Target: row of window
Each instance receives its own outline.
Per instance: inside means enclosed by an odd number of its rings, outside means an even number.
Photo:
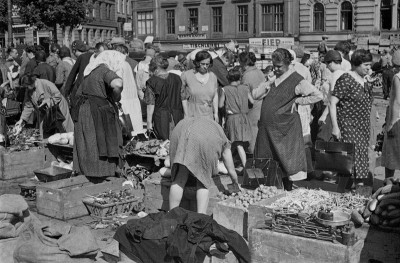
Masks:
[[[283,31],[283,21],[284,19],[283,4],[267,4],[262,6],[262,31]],[[141,35],[153,34],[153,11],[146,11],[144,12],[137,12],[137,33]],[[249,32],[249,9],[248,5],[237,5],[238,25],[238,32]],[[212,12],[212,22],[211,29],[213,33],[223,33],[223,11],[222,7],[212,7],[211,14]],[[188,31],[191,33],[198,33],[199,27],[199,8],[188,8]],[[175,20],[176,16],[175,10],[165,10],[167,34],[176,34],[176,25]]]
[[[126,14],[131,14],[131,1],[129,0],[117,0],[116,4],[117,8],[117,12],[119,13]]]
[[[110,4],[99,2],[95,4],[92,11],[92,18],[106,19],[110,20],[111,18],[112,9],[112,5]],[[105,13],[102,12],[102,11],[104,7]]]
[[[284,25],[284,15],[283,4],[263,4],[261,7],[261,28],[262,32],[282,32]],[[348,1],[344,1],[340,6],[340,30],[345,30],[352,31],[354,27],[353,5]],[[137,12],[138,18],[137,17],[138,26],[137,31],[139,35],[153,34],[153,11],[147,11],[145,12]],[[315,3],[313,7],[313,31],[325,31],[325,9],[323,4],[319,3]],[[381,13],[381,29],[392,29],[392,9],[391,0],[382,0],[380,9]],[[238,5],[237,10],[238,32],[249,32],[249,9],[248,5]],[[223,33],[223,11],[222,7],[212,7],[211,13],[212,17],[211,22],[212,22],[211,29],[213,33]],[[199,8],[188,8],[188,31],[191,33],[197,33],[199,29]],[[176,34],[175,10],[165,10],[167,23],[166,24],[167,34]],[[400,29],[400,18],[397,25]],[[400,4],[398,10],[400,15]]]

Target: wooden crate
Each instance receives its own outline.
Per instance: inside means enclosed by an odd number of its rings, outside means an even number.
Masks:
[[[24,177],[31,176],[35,175],[33,173],[34,170],[44,168],[45,159],[44,148],[32,148],[28,151],[12,152],[5,151],[4,148],[0,152],[0,180],[9,180]]]
[[[250,227],[254,225],[254,223],[249,221],[256,216],[252,215],[256,214],[257,218],[265,215],[265,211],[261,207],[260,203],[263,204],[270,204],[286,195],[284,193],[268,199],[262,200],[250,206],[246,209],[241,207],[237,207],[234,205],[237,198],[234,198],[219,202],[215,205],[213,213],[213,218],[220,224],[225,227],[236,231],[246,239],[250,236],[248,235]]]
[[[95,195],[107,190],[117,190],[122,189],[122,182],[125,180],[118,178],[113,178],[113,180],[97,184],[90,183],[85,176],[79,176],[70,178],[43,184],[36,187],[36,206],[39,213],[54,218],[65,220],[84,216],[89,214],[82,200],[87,195]]]
[[[361,253],[364,245],[364,240],[360,239],[352,246],[347,246],[330,242],[305,238],[271,231],[269,230],[252,228],[250,234],[250,248],[252,263],[273,263],[277,262],[282,263],[290,263],[294,262],[299,263],[339,263],[356,263],[360,262]]]

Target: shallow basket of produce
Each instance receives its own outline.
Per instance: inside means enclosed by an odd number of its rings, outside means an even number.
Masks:
[[[88,210],[90,215],[95,218],[100,219],[111,219],[116,216],[127,215],[133,211],[140,211],[142,208],[141,198],[133,194],[132,190],[126,189],[121,190],[117,191],[112,190],[106,191],[95,196],[88,196],[82,200]]]
[[[41,182],[50,182],[54,181],[68,178],[72,176],[72,170],[70,170],[63,168],[55,166],[51,166],[44,169],[39,169],[34,171],[34,173]]]
[[[95,218],[104,220],[107,219],[111,219],[116,216],[124,215],[128,215],[131,211],[135,210],[136,211],[141,210],[141,204],[137,201],[139,201],[139,197],[133,197],[135,198],[125,201],[116,203],[106,204],[102,204],[96,203],[94,199],[89,198],[82,200],[88,210],[90,215]]]

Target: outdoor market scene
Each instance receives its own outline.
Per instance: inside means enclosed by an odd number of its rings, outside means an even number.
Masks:
[[[329,3],[312,0],[313,34],[304,30],[306,4],[301,0],[297,7],[248,1],[162,1],[153,11],[163,13],[153,16],[148,0],[141,10],[139,1],[98,1],[91,3],[77,1],[76,5],[48,2],[45,8],[40,2],[8,1],[8,19],[0,36],[0,98],[0,263],[51,263],[55,262],[144,263],[248,263],[280,262],[313,263],[395,263],[400,261],[400,35],[386,31],[389,22],[381,19],[381,30],[353,33],[361,15],[354,13],[356,23],[351,25],[349,9],[367,7],[348,1]],[[319,16],[320,4],[329,11],[340,5],[340,26],[346,33],[329,31],[330,24]],[[238,15],[238,32],[249,32],[254,25],[254,34],[224,35],[231,28],[222,21],[222,13]],[[79,25],[64,21],[65,9],[73,16],[81,16]],[[188,11],[189,25],[183,23],[174,13],[184,9]],[[201,25],[198,18],[209,9],[211,23]],[[300,22],[297,31],[285,12],[292,12]],[[45,13],[50,10],[61,17],[53,21]],[[386,2],[381,0],[380,17],[386,14]],[[33,11],[44,13],[36,17],[28,15]],[[262,9],[259,26],[257,5]],[[79,15],[76,8],[90,10]],[[24,34],[17,29],[23,24]]]

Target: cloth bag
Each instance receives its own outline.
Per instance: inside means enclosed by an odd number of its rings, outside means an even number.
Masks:
[[[350,175],[353,173],[355,158],[355,144],[351,143],[328,141],[315,141],[315,168],[316,170],[337,172],[341,174],[345,174]]]

